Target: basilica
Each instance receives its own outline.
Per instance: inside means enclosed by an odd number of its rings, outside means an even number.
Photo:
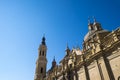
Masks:
[[[34,80],[120,80],[120,41],[120,28],[115,29],[117,30],[110,31],[103,29],[100,23],[95,20],[94,21],[93,23],[89,22],[88,25],[88,33],[85,35],[83,43],[83,49],[77,48],[70,49],[68,45],[66,48],[66,54],[62,60],[61,58],[60,64],[57,65],[55,59],[53,59],[52,66],[48,71],[46,71],[47,61],[46,55],[47,53],[47,47],[45,41],[45,37],[42,38],[42,41],[38,49],[38,58],[36,62],[36,67]]]

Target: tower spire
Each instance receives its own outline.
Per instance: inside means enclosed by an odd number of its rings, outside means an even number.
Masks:
[[[70,51],[69,46],[68,48],[68,44],[67,42],[66,51],[67,55],[69,55]]]
[[[52,67],[53,69],[56,65],[55,55],[52,62]]]
[[[42,44],[45,45],[47,44],[45,42],[46,38],[45,40],[45,35],[44,33],[42,40]]]

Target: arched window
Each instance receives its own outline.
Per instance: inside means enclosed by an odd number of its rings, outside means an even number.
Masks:
[[[42,53],[42,56],[44,56],[44,50]]]
[[[41,55],[41,50],[40,52],[40,57]]]
[[[41,73],[43,73],[43,68],[41,66]]]

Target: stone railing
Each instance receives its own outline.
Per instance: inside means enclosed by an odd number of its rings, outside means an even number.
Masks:
[[[105,37],[104,36],[103,43],[102,45],[105,47],[103,48],[106,48],[112,46],[114,43],[120,40],[120,28],[116,29],[118,30],[113,31]]]

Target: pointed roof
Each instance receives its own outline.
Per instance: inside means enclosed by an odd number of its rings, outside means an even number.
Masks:
[[[70,50],[68,44],[68,42],[66,46],[66,51],[69,50]]]
[[[45,38],[45,34],[42,39],[42,44],[45,45],[46,45],[45,41],[46,39]]]
[[[56,62],[55,57],[54,55],[53,62]]]
[[[54,58],[52,62],[52,66],[51,69],[53,69],[56,65],[55,55]]]

